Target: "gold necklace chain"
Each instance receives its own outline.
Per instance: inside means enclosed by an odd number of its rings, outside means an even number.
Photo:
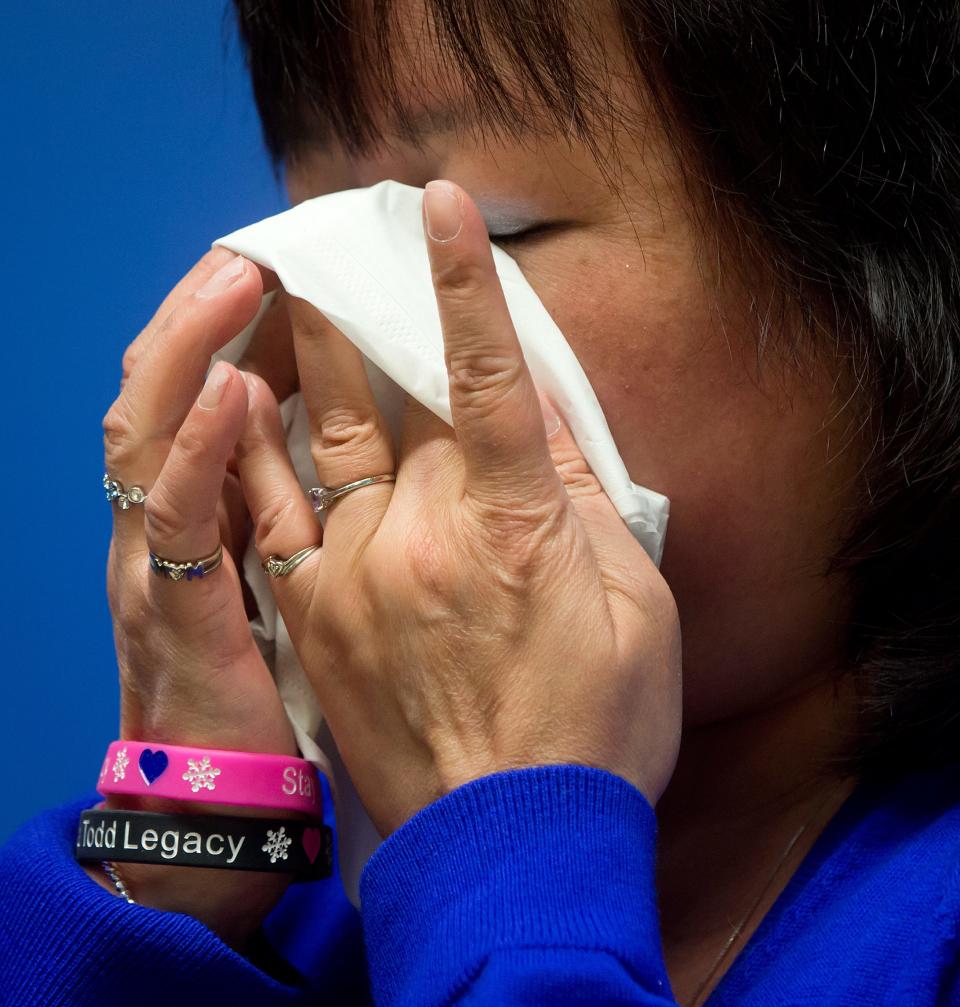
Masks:
[[[814,811],[799,829],[794,833],[758,895],[743,918],[736,926],[725,942],[697,989],[689,1007],[701,1007],[704,1002],[701,998],[712,980],[766,896],[784,865],[811,824],[816,820],[827,805],[834,793],[832,789],[816,807]]]

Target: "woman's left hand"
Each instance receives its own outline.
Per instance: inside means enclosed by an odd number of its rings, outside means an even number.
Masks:
[[[375,484],[349,493],[334,503],[325,526],[323,548],[274,584],[278,605],[360,796],[381,833],[387,835],[425,805],[472,779],[510,768],[562,763],[593,765],[626,778],[655,803],[672,775],[680,736],[680,632],[674,600],[665,582],[599,487],[570,434],[535,389],[505,305],[481,216],[462,190],[446,182],[430,184],[424,203],[432,271],[444,334],[454,428],[408,397],[398,460],[355,347],[305,302],[293,302],[294,337],[301,385],[311,420],[313,455],[321,485],[336,486],[376,474],[396,472],[396,482]],[[237,460],[260,554],[289,556],[318,538],[317,522],[287,456],[276,402],[265,382],[250,378],[250,409]]]

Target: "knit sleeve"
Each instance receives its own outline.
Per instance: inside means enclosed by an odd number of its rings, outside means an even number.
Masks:
[[[361,883],[362,910],[370,974],[376,1002],[382,1007],[440,1007],[444,1005],[603,1005],[662,1007],[674,1004],[663,961],[654,890],[655,815],[638,790],[614,775],[582,766],[552,766],[501,773],[469,783],[424,809],[387,840],[367,865]]]
[[[192,917],[129,903],[96,884],[72,857],[79,812],[100,800],[95,794],[86,799],[46,811],[22,826],[0,850],[0,986],[4,1007],[130,1007],[183,1007],[254,1003],[261,1007],[318,1005],[316,995],[291,971],[286,982],[273,978],[227,946],[207,927]]]

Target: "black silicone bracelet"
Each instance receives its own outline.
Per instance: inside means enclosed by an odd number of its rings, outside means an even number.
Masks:
[[[109,861],[167,864],[296,874],[295,880],[312,880],[330,876],[332,869],[332,832],[321,823],[287,818],[260,818],[237,816],[183,815],[136,811],[89,809],[80,814],[74,857],[79,861]]]

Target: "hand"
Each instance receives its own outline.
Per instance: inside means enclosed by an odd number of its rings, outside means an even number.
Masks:
[[[214,249],[181,281],[125,354],[121,393],[104,418],[106,471],[125,485],[147,489],[146,503],[124,511],[116,507],[108,570],[108,592],[114,624],[121,688],[120,738],[296,755],[293,734],[274,683],[251,635],[235,563],[226,549],[221,569],[200,580],[173,582],[157,576],[148,569],[148,550],[179,562],[210,555],[220,541],[241,548],[245,510],[230,502],[227,464],[247,417],[247,387],[241,374],[229,364],[217,364],[203,383],[212,355],[251,321],[260,303],[264,283],[253,264],[222,249]],[[193,914],[238,948],[255,930],[290,881],[285,875],[124,863],[120,869],[138,902]],[[252,809],[114,795],[106,806],[193,813],[258,814]],[[267,336],[276,336],[277,314],[264,327]],[[269,376],[281,388],[285,376],[277,370]],[[100,868],[90,874],[103,883]]]
[[[454,428],[408,398],[398,462],[355,347],[304,301],[291,307],[298,370],[311,424],[313,457],[321,484],[335,486],[375,474],[397,472],[396,482],[371,485],[338,499],[328,514],[322,549],[274,586],[279,608],[359,793],[381,834],[389,834],[425,804],[475,778],[508,768],[572,762],[605,768],[627,779],[655,803],[673,772],[680,734],[680,633],[674,600],[661,576],[603,493],[568,431],[535,390],[507,311],[481,217],[471,200],[451,183],[433,183],[425,197],[432,274],[443,328]],[[246,429],[238,447],[239,471],[261,555],[288,555],[315,541],[316,523],[285,452],[277,405],[265,383],[253,380]]]

